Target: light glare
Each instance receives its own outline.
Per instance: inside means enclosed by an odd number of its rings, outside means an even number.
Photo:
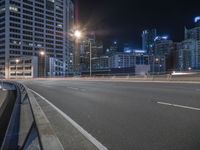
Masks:
[[[78,30],[77,29],[74,33],[74,36],[77,38],[81,38],[82,35],[80,31]]]

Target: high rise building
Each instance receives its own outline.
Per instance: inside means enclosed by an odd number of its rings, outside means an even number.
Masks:
[[[172,49],[173,45],[173,41],[168,39],[168,37],[166,36],[157,36],[154,43],[154,52],[155,50],[154,54],[157,55],[165,55],[170,53]]]
[[[175,69],[177,67],[173,64],[176,64],[175,55],[176,57],[177,44],[168,38],[168,36],[157,36],[155,40],[154,47],[154,55],[157,56],[164,56],[166,59],[166,69],[167,71],[171,71]]]
[[[69,33],[74,23],[74,8],[73,4],[71,0],[25,0],[21,1],[17,0],[1,0],[0,3],[0,61],[0,71],[8,78],[8,70],[9,60],[21,57],[39,56],[40,50],[45,51],[46,56],[55,58],[61,60],[65,64],[63,68],[64,76],[70,69],[70,62],[72,62],[70,55],[72,55],[72,51],[73,45],[71,45],[71,41],[68,33]]]
[[[120,48],[119,43],[118,41],[113,41],[110,47],[110,49],[109,47],[106,51],[106,55],[111,55],[117,52],[119,52]]]
[[[156,29],[153,29],[149,30],[144,30],[142,33],[142,48],[144,51],[145,49],[148,54],[152,54],[153,52],[154,41],[157,36],[157,31]]]
[[[195,27],[190,29],[185,28],[185,40],[179,43],[178,46],[178,62],[177,69],[180,70],[189,70],[193,69],[198,70],[200,69],[200,17],[196,17],[194,21],[195,25]]]
[[[185,70],[196,69],[200,69],[200,41],[198,40],[192,39],[188,39],[183,41],[178,44],[178,67],[177,65],[178,70]]]
[[[195,27],[191,29],[187,29],[185,26],[185,40],[190,39],[200,40],[200,17],[196,17],[194,21],[195,25]]]
[[[81,71],[89,71],[90,67],[90,43],[91,45],[91,58],[95,58],[99,57],[103,55],[103,42],[96,40],[95,35],[94,33],[92,37],[92,35],[89,35],[80,45],[80,59]]]

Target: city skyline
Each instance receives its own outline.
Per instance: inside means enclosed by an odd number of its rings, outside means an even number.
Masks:
[[[56,150],[167,150],[200,150],[200,144],[199,140],[200,134],[200,119],[199,115],[200,109],[200,10],[200,0],[169,0],[165,1],[157,0],[125,0],[121,1],[117,0],[0,0],[0,150],[29,149]]]
[[[150,2],[126,0],[122,2],[118,1],[102,1],[98,2],[89,0],[83,2],[79,1],[79,18],[81,26],[82,26],[91,30],[96,30],[97,35],[100,39],[104,39],[104,41],[119,40],[123,42],[128,42],[134,44],[136,48],[141,48],[141,34],[143,30],[148,29],[156,28],[160,34],[168,34],[169,38],[175,41],[179,42],[184,39],[183,31],[185,26],[192,27],[194,23],[194,18],[200,14],[200,10],[198,9],[198,5],[200,2],[192,0],[193,1],[186,1],[179,3],[180,1],[174,2],[171,0],[165,2],[161,2],[156,0]]]

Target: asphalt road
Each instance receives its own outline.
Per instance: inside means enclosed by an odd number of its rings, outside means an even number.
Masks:
[[[155,83],[146,83],[140,82],[136,83],[120,82],[84,81],[73,81],[49,80],[39,81],[36,80],[32,81],[23,81],[27,86],[40,94],[51,102],[69,116],[104,145],[109,149],[114,150],[200,150],[200,84]]]

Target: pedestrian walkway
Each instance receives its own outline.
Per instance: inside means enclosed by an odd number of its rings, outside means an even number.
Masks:
[[[7,93],[7,91],[0,90],[0,109],[4,101],[7,96],[8,91]]]

